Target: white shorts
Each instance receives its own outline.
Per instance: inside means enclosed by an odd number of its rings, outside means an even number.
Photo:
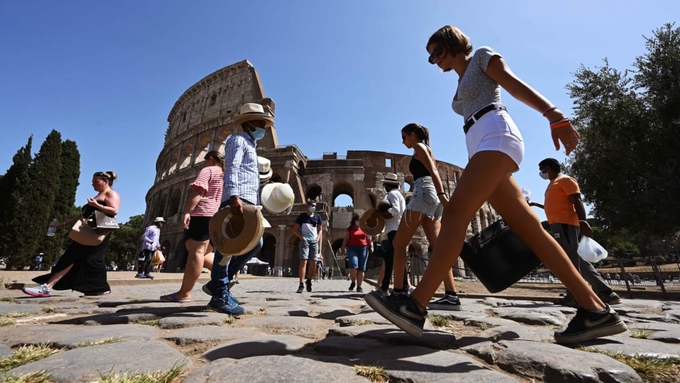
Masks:
[[[476,153],[484,151],[495,151],[505,153],[516,163],[518,171],[524,155],[524,145],[522,136],[518,128],[507,112],[502,110],[494,110],[487,113],[478,120],[475,124],[471,126],[466,135],[466,142],[468,153],[468,159],[472,158]]]

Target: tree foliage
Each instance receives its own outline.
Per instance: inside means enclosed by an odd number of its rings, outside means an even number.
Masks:
[[[70,140],[66,140],[62,142],[61,163],[61,167],[59,177],[59,186],[56,191],[54,202],[51,207],[49,217],[56,218],[59,222],[63,222],[76,215],[81,211],[74,206],[77,188],[79,184],[80,170],[80,155],[76,143]],[[49,266],[60,256],[68,238],[69,230],[58,230],[53,237],[42,237],[39,250],[44,253],[43,266]]]
[[[136,215],[130,217],[129,221],[122,225],[120,225],[120,229],[113,232],[109,241],[109,245],[106,254],[106,258],[107,266],[112,261],[121,266],[125,266],[129,262],[134,264],[140,237],[144,228],[143,223],[144,215]]]
[[[26,173],[32,160],[32,136],[30,136],[26,145],[18,150],[13,159],[13,163],[7,171],[5,175],[0,179],[0,258],[6,260],[10,255],[13,240],[11,234],[10,221],[17,211],[17,207],[12,200],[12,192],[16,189],[22,175]]]
[[[576,73],[574,81],[567,86],[575,105],[575,125],[579,127],[581,142],[570,165],[570,173],[578,180],[585,200],[593,205],[593,214],[607,230],[632,232],[644,235],[666,236],[680,228],[680,158],[680,68],[680,30],[670,23],[653,32],[653,37],[645,39],[647,52],[634,61],[634,70],[619,71],[611,67],[605,58],[604,66],[591,70],[582,65]]]

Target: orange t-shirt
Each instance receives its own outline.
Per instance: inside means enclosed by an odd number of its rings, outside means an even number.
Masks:
[[[550,182],[545,193],[544,210],[549,223],[551,224],[558,223],[567,224],[575,226],[579,226],[579,220],[573,204],[568,196],[575,194],[580,194],[580,190],[578,184],[574,178],[561,174]]]

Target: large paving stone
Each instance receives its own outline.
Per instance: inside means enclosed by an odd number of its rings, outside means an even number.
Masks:
[[[333,336],[350,337],[374,339],[383,342],[394,345],[418,345],[440,349],[450,349],[458,346],[455,334],[441,331],[425,331],[421,338],[414,337],[393,326],[368,325],[366,326],[353,326],[334,328],[329,329],[328,335]]]
[[[350,315],[336,318],[335,321],[337,323],[341,326],[353,326],[357,325],[372,324],[389,325],[392,323],[377,313],[371,310],[370,312],[355,314]]]
[[[638,323],[629,325],[629,329],[633,331],[637,330],[646,336],[645,339],[658,341],[668,343],[680,343],[680,324],[679,324],[649,322],[647,323]]]
[[[352,338],[331,336],[320,341],[315,345],[314,350],[317,353],[324,355],[353,357],[358,353],[374,349],[383,348],[387,345],[380,341],[373,339]]]
[[[517,380],[505,374],[487,368],[468,356],[457,352],[441,351],[423,347],[398,346],[363,352],[355,357],[364,364],[381,366],[385,369],[391,378],[397,381],[419,382],[463,382],[467,383],[476,382],[516,382]]]
[[[478,316],[480,317],[474,317],[467,319],[463,321],[466,326],[472,326],[484,328],[499,326],[508,325],[516,325],[519,323],[512,320],[494,317]]]
[[[4,315],[13,314],[24,313],[30,315],[34,315],[43,313],[42,308],[46,307],[45,305],[35,304],[14,304],[6,302],[0,302],[0,316]]]
[[[217,346],[205,352],[202,357],[212,361],[222,358],[242,359],[255,356],[270,355],[284,355],[298,352],[314,341],[310,339],[292,335],[263,335],[231,340]]]
[[[79,348],[59,353],[46,358],[8,371],[8,375],[22,375],[40,371],[44,371],[51,374],[50,381],[56,383],[68,383],[93,382],[102,375],[117,374],[130,374],[138,372],[146,372],[167,371],[177,365],[182,365],[186,368],[191,368],[191,361],[178,351],[162,341],[134,341]]]
[[[6,345],[4,344],[0,344],[0,359],[11,356],[13,353],[12,349]]]
[[[464,351],[481,358],[488,363],[495,364],[504,370],[531,379],[548,382],[569,382],[573,381],[584,382],[616,382],[623,383],[632,382],[639,383],[643,381],[632,368],[605,355],[601,354],[575,350],[555,344],[517,340],[515,341],[501,341],[497,343],[487,342],[465,347]]]
[[[680,358],[680,348],[677,344],[665,343],[654,340],[633,338],[626,335],[619,335],[598,339],[583,343],[584,347],[592,348],[597,350],[606,351],[612,353],[619,353],[631,356],[640,355],[652,358],[666,358],[671,357]]]
[[[239,319],[238,326],[245,326],[260,328],[269,333],[282,334],[289,334],[294,333],[298,335],[313,337],[319,337],[326,333],[328,327],[332,326],[333,322],[304,317],[286,316],[282,317],[264,316],[255,316],[251,317],[244,317]]]
[[[10,345],[12,347],[29,344],[50,344],[59,347],[74,348],[83,343],[100,341],[107,338],[121,338],[122,341],[129,340],[146,340],[155,339],[158,334],[158,330],[154,326],[134,325],[81,326],[46,324],[39,325],[28,325],[17,327],[6,327],[0,328],[0,342]],[[20,332],[21,336],[17,337],[17,332]]]
[[[493,310],[495,314],[502,318],[512,320],[516,322],[532,325],[555,325],[559,326],[566,325],[568,321],[567,317],[559,311],[553,310],[532,309],[532,310],[512,308],[499,308]]]
[[[199,326],[217,326],[225,324],[228,317],[222,313],[202,311],[204,312],[187,312],[172,314],[159,320],[159,327],[162,329],[172,329]]]
[[[542,342],[543,341],[552,341],[553,339],[554,330],[546,327],[515,325],[505,325],[496,327],[483,331],[480,336],[488,338],[498,338],[495,340],[512,340],[517,339]]]
[[[307,383],[311,382],[338,383],[367,383],[371,381],[363,377],[357,376],[352,366],[338,363],[325,362],[300,356],[264,356],[252,357],[239,360],[227,359],[220,359],[198,369],[186,376],[182,383],[212,383],[235,382],[263,383],[280,382],[298,382]]]
[[[251,327],[237,327],[215,326],[201,326],[182,329],[166,332],[162,336],[161,338],[175,342],[178,346],[184,346],[196,343],[212,342],[233,339],[248,338],[254,336],[265,336],[257,328]]]

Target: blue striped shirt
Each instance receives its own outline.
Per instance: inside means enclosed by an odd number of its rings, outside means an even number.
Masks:
[[[242,199],[253,204],[259,204],[258,192],[260,183],[257,157],[256,150],[256,142],[247,132],[243,132],[237,135],[233,135],[227,138],[225,148],[225,157],[224,189],[222,201],[226,201],[232,196],[237,196]]]

